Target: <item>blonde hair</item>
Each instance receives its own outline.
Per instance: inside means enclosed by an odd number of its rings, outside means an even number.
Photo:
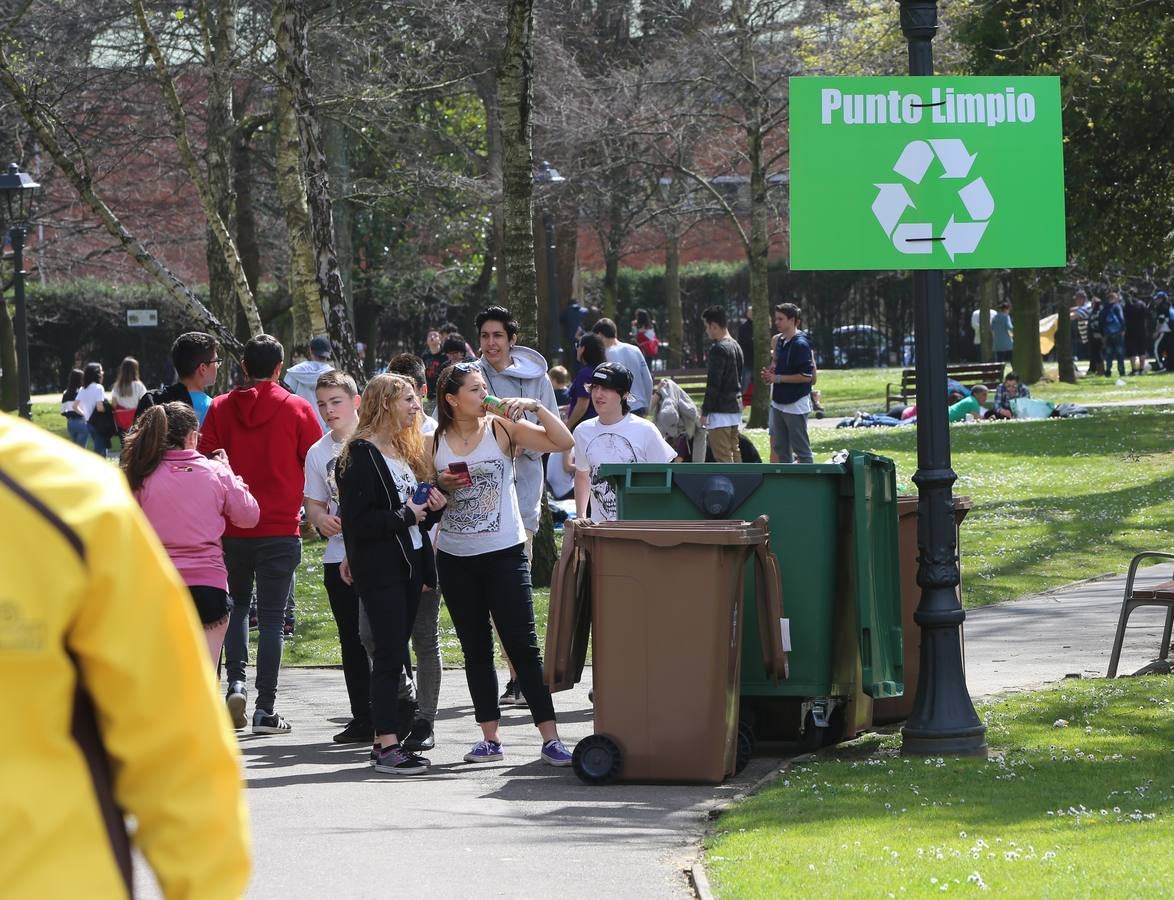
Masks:
[[[405,461],[419,480],[432,480],[432,465],[425,448],[418,414],[409,421],[401,421],[396,405],[406,391],[415,392],[415,385],[403,376],[386,373],[371,378],[363,392],[358,426],[341,451],[337,465],[338,471],[343,471],[349,463],[349,455],[353,443],[361,438],[369,441],[375,436],[386,437],[396,456]]]
[[[567,369],[560,365],[556,365],[549,370],[548,375],[553,385],[557,387],[561,387],[570,383],[570,377]]]

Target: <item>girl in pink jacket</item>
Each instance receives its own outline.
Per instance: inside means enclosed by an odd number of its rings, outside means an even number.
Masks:
[[[258,524],[260,509],[244,481],[233,473],[224,450],[217,450],[210,459],[197,452],[198,424],[194,408],[182,402],[172,402],[147,408],[124,443],[121,463],[132,490],[170,558],[189,589],[204,629],[213,665],[218,663],[231,609],[221,542],[226,517],[237,527],[250,528]]]

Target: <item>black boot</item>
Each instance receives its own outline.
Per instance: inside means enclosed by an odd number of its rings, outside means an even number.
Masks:
[[[418,752],[430,750],[435,747],[435,742],[432,722],[418,717],[407,737],[402,739],[401,743],[404,748],[412,752]]]

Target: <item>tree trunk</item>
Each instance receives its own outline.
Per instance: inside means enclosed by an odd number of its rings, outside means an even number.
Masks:
[[[532,129],[532,78],[533,0],[507,0],[506,20],[507,28],[502,60],[497,72],[497,96],[502,138],[503,205],[504,209],[503,242],[498,272],[499,279],[504,275],[508,305],[520,326],[520,341],[526,345],[543,346],[537,331],[537,294],[534,255],[532,195],[533,184]]]
[[[58,140],[56,130],[33,103],[24,87],[16,78],[9,59],[0,42],[0,82],[11,95],[25,121],[41,146],[50,156],[82,200],[127,254],[167,291],[170,296],[194,318],[201,321],[231,355],[238,359],[244,348],[233,331],[218,319],[186,285],[130,232],[94,190],[88,165],[81,167],[66,153]]]
[[[346,128],[336,121],[328,121],[325,125],[327,154],[330,164],[330,176],[335,189],[336,199],[333,206],[335,242],[343,283],[347,306],[353,322],[354,318],[352,282],[354,266],[353,233],[353,207],[350,198],[350,167]]]
[[[251,135],[238,131],[234,144],[234,188],[236,196],[236,239],[247,281],[255,296],[260,277],[260,248],[253,195],[253,177]]]
[[[328,173],[312,91],[313,84],[308,62],[306,6],[296,0],[279,0],[274,7],[272,20],[274,28],[279,78],[289,90],[297,128],[310,217],[310,233],[315,255],[315,271],[321,307],[336,363],[362,386],[366,382],[357,351],[352,320],[348,308],[334,245],[334,225]]]
[[[201,170],[188,136],[187,116],[177,92],[157,37],[150,26],[142,0],[132,0],[134,13],[156,70],[177,149],[201,204],[214,244],[218,248],[238,299],[253,332],[261,333],[262,326],[252,293],[245,278],[233,235],[228,230],[228,221],[221,214],[217,196],[211,182],[211,175],[207,176]],[[215,90],[215,83],[221,76],[217,71],[218,65],[231,70],[231,60],[218,61],[216,47],[205,47],[213,65],[212,93],[222,93]],[[229,150],[220,149],[215,153],[226,170],[231,168]],[[227,111],[231,117],[231,93],[226,101],[221,97],[219,104],[227,103]],[[231,195],[231,178],[227,183],[227,193]],[[222,73],[226,79],[230,73]]]
[[[288,242],[290,253],[288,284],[292,303],[293,343],[308,342],[311,337],[326,333],[326,326],[315,267],[315,255],[310,236],[311,225],[296,122],[289,91],[284,87],[279,87],[275,105],[276,133],[276,181],[278,194],[284,209]]]
[[[204,20],[205,32],[212,37],[209,88],[206,104],[206,166],[209,196],[217,214],[226,227],[233,227],[236,220],[236,204],[233,142],[236,130],[232,90],[232,64],[236,40],[235,26],[236,0],[220,0],[215,21]],[[234,276],[213,225],[208,226],[206,251],[209,305],[218,318],[226,322],[233,321],[238,303]],[[215,387],[218,393],[228,389],[231,366],[220,366]],[[250,283],[250,296],[242,305],[253,302]],[[243,272],[243,258],[239,263]]]
[[[8,305],[2,291],[0,291],[0,411],[17,412],[19,404],[19,390],[16,352],[15,331]]]
[[[769,249],[769,213],[766,194],[766,178],[763,149],[763,129],[756,119],[747,134],[750,166],[750,241],[748,267],[750,305],[757,313],[753,318],[755,358],[766,361],[771,359],[770,348],[771,327],[773,320],[769,299],[768,267]],[[768,425],[770,392],[765,385],[759,384],[753,394],[748,427],[765,429]]]
[[[998,272],[991,270],[983,272],[979,295],[979,361],[984,362],[989,362],[993,360],[993,338],[990,326],[990,310],[995,307],[997,301],[999,276]]]
[[[680,227],[677,218],[671,214],[666,217],[665,238],[665,300],[668,318],[668,369],[684,368],[683,355],[684,333],[682,299],[680,281]]]
[[[1061,382],[1076,384],[1078,381],[1073,350],[1072,335],[1072,327],[1069,305],[1066,295],[1052,286],[1053,301],[1052,305],[1057,315],[1056,346],[1056,353],[1058,364],[1058,377]]]
[[[616,322],[618,314],[618,275],[620,256],[620,248],[613,243],[610,233],[605,246],[605,268],[603,284],[603,316]],[[621,328],[618,335],[619,339],[624,340],[625,334]],[[618,321],[616,328],[620,328]]]
[[[1043,370],[1039,339],[1040,301],[1037,290],[1028,285],[1025,273],[1021,270],[1012,270],[1012,322],[1014,333],[1012,363],[1023,384],[1033,384],[1042,378]]]
[[[485,170],[491,190],[490,208],[491,226],[487,235],[489,254],[494,262],[491,274],[495,275],[494,287],[496,304],[508,307],[508,297],[505,278],[501,268],[501,262],[503,258],[504,231],[503,176],[502,163],[503,151],[496,76],[492,73],[481,73],[474,80],[478,96],[483,106],[486,119],[486,147]]]

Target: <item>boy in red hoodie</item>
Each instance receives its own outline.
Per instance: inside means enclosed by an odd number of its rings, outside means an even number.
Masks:
[[[274,711],[281,655],[284,607],[301,554],[299,519],[304,487],[304,463],[308,450],[322,435],[316,410],[306,401],[278,384],[284,357],[283,347],[273,336],[262,334],[251,339],[245,347],[241,365],[251,383],[214,399],[201,428],[199,450],[206,455],[222,448],[260,505],[260,520],[254,528],[244,529],[228,524],[222,540],[233,611],[224,643],[229,686],[226,700],[236,728],[247,725],[245,675],[247,661],[249,599],[256,582],[259,635],[256,665],[256,706],[252,721],[252,733],[273,734],[289,733],[291,725]]]

